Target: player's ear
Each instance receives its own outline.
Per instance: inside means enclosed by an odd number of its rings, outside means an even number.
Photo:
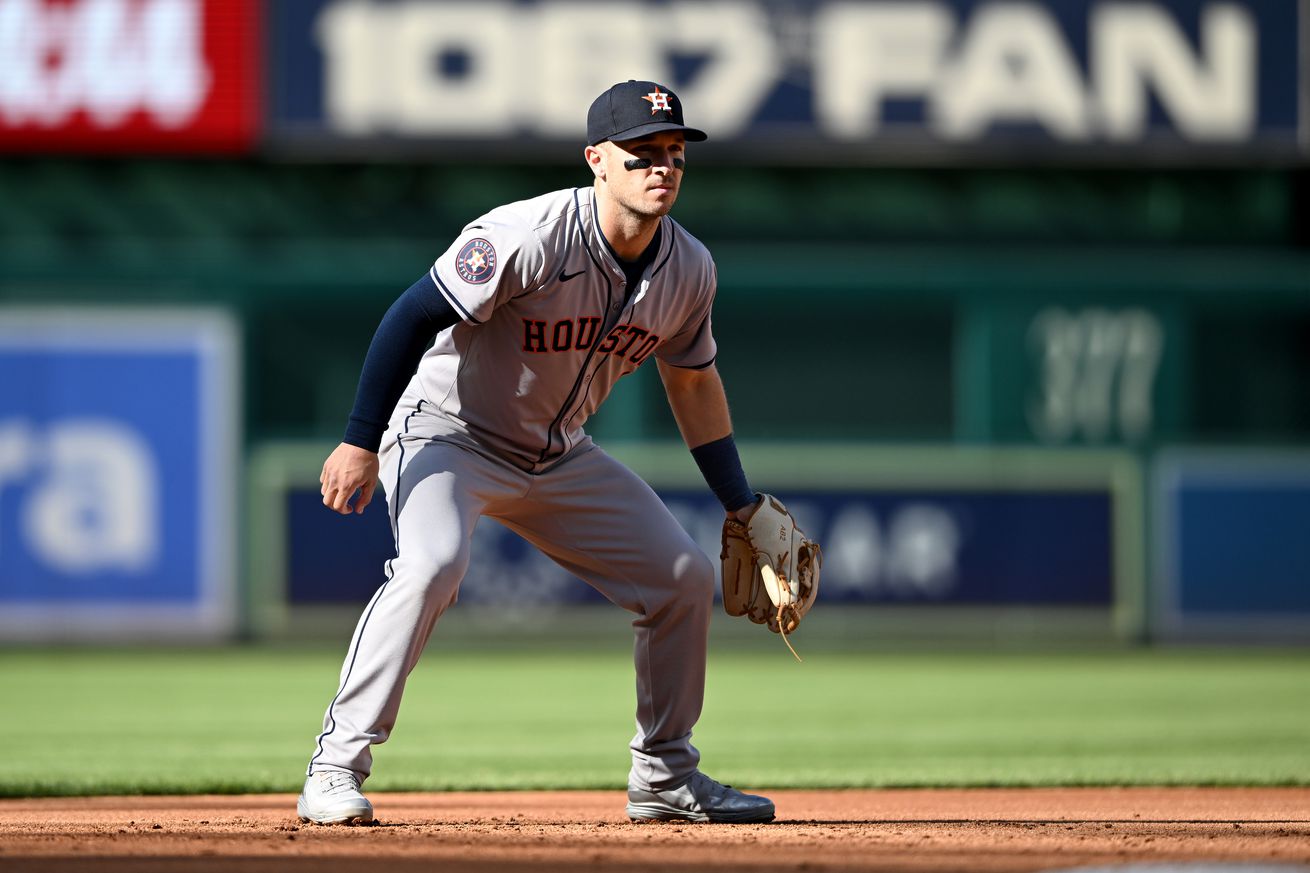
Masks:
[[[584,151],[584,155],[587,162],[595,177],[601,180],[605,180],[605,153],[601,150],[608,143],[601,143],[596,146],[587,146]]]

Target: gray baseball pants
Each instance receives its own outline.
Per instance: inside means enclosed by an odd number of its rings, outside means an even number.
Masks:
[[[534,475],[460,445],[440,439],[404,439],[383,446],[381,467],[398,553],[387,565],[387,581],[376,591],[357,624],[342,669],[339,690],[329,706],[309,770],[335,769],[353,772],[362,782],[372,771],[371,745],[385,742],[395,725],[405,684],[442,613],[454,602],[469,560],[471,534],[479,516],[486,515],[505,525],[634,616],[637,707],[629,786],[656,791],[679,784],[697,768],[699,754],[689,740],[703,704],[708,631],[714,586],[713,565],[645,482],[598,447],[586,446],[547,472]]]

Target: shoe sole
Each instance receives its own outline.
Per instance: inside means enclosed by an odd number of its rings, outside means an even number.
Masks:
[[[300,823],[313,823],[323,825],[364,825],[371,824],[375,818],[371,809],[363,812],[350,812],[328,816],[315,816],[308,813],[298,803],[297,814]]]
[[[374,820],[372,816],[355,816],[347,818],[337,818],[321,820],[305,816],[298,816],[300,823],[309,823],[326,826],[336,825],[355,826],[372,825]]]
[[[639,804],[629,803],[626,808],[630,821],[637,823],[660,821],[683,821],[697,823],[767,823],[775,820],[775,808],[771,806],[764,808],[731,813],[727,812],[719,813],[691,812],[659,804]]]

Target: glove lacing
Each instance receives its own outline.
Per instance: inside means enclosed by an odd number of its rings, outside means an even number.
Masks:
[[[777,614],[775,619],[778,625],[778,631],[784,642],[797,661],[803,663],[803,659],[798,654],[788,639],[788,634],[783,623],[784,611],[790,607],[794,608],[791,604],[779,603],[777,607]],[[758,556],[762,553],[751,542],[752,556],[758,565]],[[786,563],[784,555],[779,555],[778,565]],[[781,580],[785,583],[786,579],[784,575]]]
[[[777,619],[779,627],[779,633],[787,647],[799,663],[804,661],[797,653],[788,638],[788,634],[783,623],[783,614],[788,605],[779,603],[778,608]]]

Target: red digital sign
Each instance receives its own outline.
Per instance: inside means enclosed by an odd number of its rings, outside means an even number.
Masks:
[[[0,0],[0,152],[156,153],[171,152],[228,153],[249,151],[256,137],[261,119],[261,8],[258,0]]]

